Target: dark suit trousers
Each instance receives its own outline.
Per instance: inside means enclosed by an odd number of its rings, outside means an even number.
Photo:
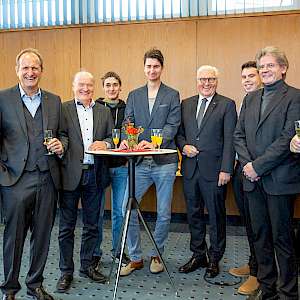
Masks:
[[[243,183],[242,166],[238,160],[234,172],[232,180],[232,184],[234,193],[235,200],[239,210],[242,221],[245,226],[249,245],[250,254],[248,263],[250,268],[250,275],[257,277],[257,263],[255,255],[254,242],[253,230],[251,225],[250,216],[248,200],[243,190]]]
[[[260,283],[263,294],[263,299],[278,295],[282,299],[297,300],[298,298],[297,267],[295,261],[295,256],[293,244],[293,230],[292,226],[293,206],[294,195],[270,195],[265,192],[260,181],[256,186],[254,190],[246,193],[249,203],[250,214],[254,236],[254,243],[256,256],[258,264],[258,272],[257,276]],[[278,290],[277,292],[276,284],[278,278]],[[277,271],[276,260],[279,268],[279,272]]]
[[[24,242],[29,228],[31,230],[30,245],[30,257],[29,270],[26,279],[26,284],[28,288],[33,289],[41,286],[43,281],[43,273],[48,254],[51,232],[55,216],[57,199],[57,192],[54,185],[49,171],[44,172],[34,171],[27,172],[25,171],[17,183],[10,187],[1,187],[1,191],[3,202],[3,210],[5,222],[5,227],[3,240],[4,281],[1,287],[3,293],[15,293],[20,290],[21,286],[18,280],[22,257]]]
[[[94,168],[83,170],[80,185],[73,191],[63,191],[60,203],[59,216],[59,236],[60,258],[59,266],[62,274],[73,274],[74,270],[73,252],[74,248],[74,234],[77,218],[78,207],[79,199],[81,199],[82,209],[82,220],[83,224],[81,244],[80,255],[81,267],[81,271],[86,271],[92,263],[93,253],[97,244],[98,234],[98,223],[102,193],[102,189],[98,187],[97,188]]]
[[[207,181],[201,176],[198,168],[197,167],[194,174],[191,179],[185,179],[183,176],[183,185],[187,208],[187,214],[189,226],[191,234],[190,248],[194,257],[205,257],[207,252],[207,247],[205,239],[206,233],[206,225],[204,215],[204,206],[207,209],[209,217],[209,225],[210,247],[208,251],[209,260],[213,262],[219,262],[221,259],[224,253],[226,245],[226,215],[225,204],[226,186],[218,187],[216,182]]]

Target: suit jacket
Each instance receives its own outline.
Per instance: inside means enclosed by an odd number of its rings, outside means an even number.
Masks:
[[[80,181],[82,174],[82,167],[84,155],[84,145],[83,143],[80,125],[74,100],[71,100],[63,103],[63,130],[68,137],[69,143],[68,149],[64,155],[62,162],[62,175],[63,189],[65,190],[72,191],[76,189],[80,183]],[[112,135],[113,122],[110,110],[96,101],[93,107],[93,141],[105,141],[112,144],[111,134]],[[94,156],[94,163],[96,178],[96,183],[99,187],[104,188],[109,184],[109,179],[108,168],[105,161],[106,159],[100,156]]]
[[[135,124],[135,126],[141,126],[144,128],[144,132],[139,137],[139,141],[144,140],[151,142],[151,129],[156,128],[163,129],[163,142],[160,148],[176,149],[175,140],[175,136],[178,130],[180,123],[181,116],[180,113],[180,100],[178,91],[175,90],[161,83],[151,114],[149,110],[148,92],[147,85],[134,90],[129,93],[125,111],[125,121],[129,120]],[[168,155],[155,155],[153,158],[157,164],[166,164],[176,162],[178,161],[178,154],[170,154]]]
[[[20,95],[20,91],[18,85],[14,86],[15,87],[0,91],[0,112],[1,116],[0,120],[0,165],[2,169],[0,173],[0,185],[5,186],[11,186],[15,184],[22,174],[27,160],[29,147],[27,129],[24,111],[23,102]],[[56,137],[61,140],[65,149],[67,148],[67,139],[63,134],[61,130],[61,102],[59,97],[51,93],[42,90],[41,95],[41,104],[44,129],[52,129],[54,137]],[[57,189],[61,187],[61,182],[59,166],[59,158],[55,155],[53,156],[48,156],[48,163],[52,178]]]
[[[233,145],[233,133],[235,128],[237,116],[236,111],[235,102],[232,100],[216,93],[213,97],[206,111],[200,127],[198,130],[196,115],[199,95],[197,95],[182,101],[182,120],[177,137],[177,146],[182,153],[184,145],[193,145],[198,149],[199,154],[191,159],[183,154],[182,161],[182,175],[188,179],[192,178],[196,168],[198,166],[201,175],[208,181],[218,181],[219,173],[221,171],[232,174],[235,155]]]
[[[300,119],[300,90],[294,88],[284,83],[275,96],[266,108],[260,120],[260,106],[263,93],[263,89],[248,94],[244,100],[239,120],[234,135],[234,142],[235,148],[242,166],[251,161],[255,170],[260,177],[264,188],[266,192],[273,195],[290,194],[300,193],[300,164],[299,155],[291,153],[289,149],[290,140],[295,135],[294,121]],[[245,190],[250,191],[254,189],[255,184],[245,178],[243,181]]]

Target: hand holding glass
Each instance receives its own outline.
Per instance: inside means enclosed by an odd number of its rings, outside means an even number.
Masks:
[[[116,149],[119,143],[120,139],[120,129],[112,129],[112,134],[113,142],[115,146],[115,150]]]
[[[48,130],[44,130],[44,144],[47,145],[48,145],[53,137],[53,134],[51,129],[46,129]],[[54,154],[51,150],[47,150],[49,151],[44,155],[52,155]]]
[[[294,122],[295,126],[295,130],[298,137],[299,139],[300,137],[300,120],[298,120]]]

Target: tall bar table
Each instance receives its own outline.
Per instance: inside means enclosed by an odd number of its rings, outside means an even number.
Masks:
[[[135,167],[136,161],[138,156],[161,155],[171,154],[177,152],[177,150],[171,149],[148,150],[138,151],[129,151],[123,150],[113,149],[111,150],[86,151],[86,153],[95,155],[108,156],[122,156],[128,158],[128,187],[129,185],[128,202],[126,208],[126,212],[125,216],[123,220],[122,229],[122,234],[119,239],[118,248],[119,249],[121,241],[121,246],[120,257],[118,266],[116,279],[113,296],[113,300],[115,300],[117,292],[123,255],[126,241],[131,210],[136,209],[139,217],[144,226],[147,233],[157,253],[159,258],[163,265],[167,273],[170,282],[175,292],[176,297],[178,295],[177,290],[171,277],[167,267],[156,244],[152,234],[146,222],[143,217],[139,207],[139,205],[135,197]],[[112,274],[115,258],[112,264],[109,276],[109,281]]]

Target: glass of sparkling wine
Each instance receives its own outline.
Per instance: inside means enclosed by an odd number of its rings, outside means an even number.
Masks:
[[[53,137],[53,133],[51,129],[46,129],[48,130],[44,130],[44,144],[47,145],[48,145]],[[54,154],[51,150],[47,150],[49,151],[44,155],[52,155]]]
[[[163,140],[162,129],[157,129],[156,134],[156,143],[158,147],[158,150],[160,150],[160,146],[161,146]]]
[[[298,137],[299,139],[300,137],[300,120],[298,120],[294,122],[295,126],[295,130]]]
[[[120,129],[112,129],[112,137],[114,145],[115,145],[115,149],[117,149],[118,143],[119,145],[120,137]]]
[[[151,142],[153,145],[155,149],[157,146],[156,137],[157,133],[157,129],[151,129]]]

